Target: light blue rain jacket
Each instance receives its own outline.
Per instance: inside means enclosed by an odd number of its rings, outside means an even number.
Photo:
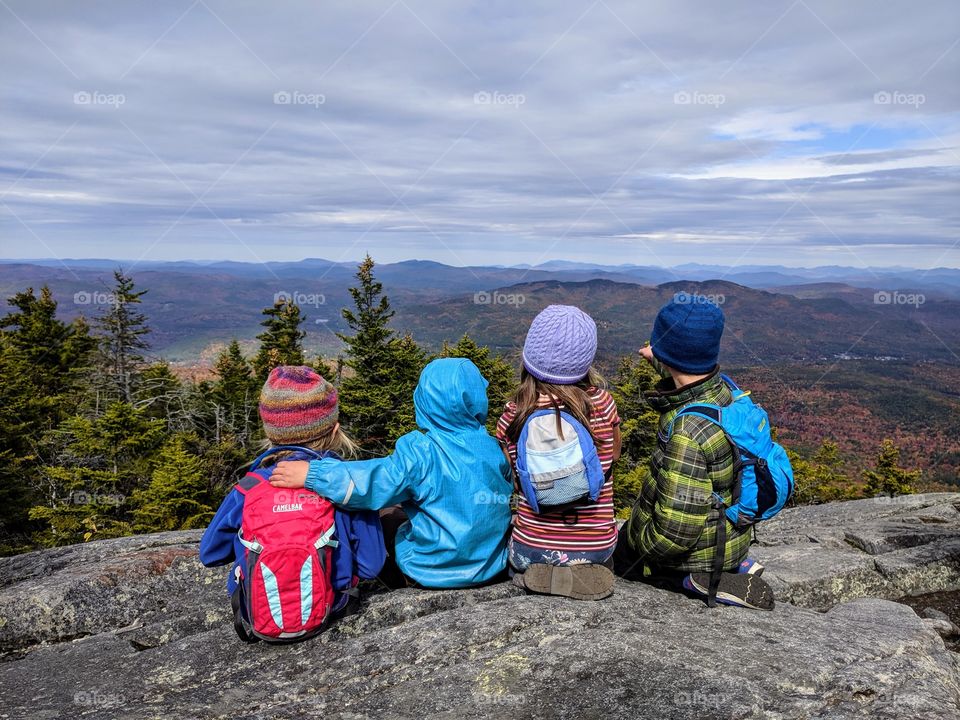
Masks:
[[[350,510],[377,509],[401,503],[410,520],[399,528],[396,543],[396,560],[402,572],[425,587],[440,588],[468,587],[486,582],[505,569],[510,518],[511,469],[499,446],[485,429],[488,407],[485,380],[471,360],[455,358],[433,360],[422,371],[414,396],[418,430],[399,437],[393,454],[383,459],[349,462],[325,460],[311,461],[305,487]]]

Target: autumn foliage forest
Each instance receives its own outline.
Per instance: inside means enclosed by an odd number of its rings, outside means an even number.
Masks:
[[[398,436],[415,428],[412,395],[421,368],[435,356],[468,357],[490,382],[491,427],[517,381],[518,358],[497,355],[451,326],[449,342],[431,350],[392,329],[392,307],[369,256],[359,265],[350,294],[353,305],[341,311],[349,331],[339,334],[343,352],[335,357],[305,357],[302,311],[287,297],[264,309],[256,353],[246,357],[237,339],[222,349],[211,368],[176,369],[150,353],[150,321],[141,310],[141,299],[148,291],[118,269],[109,303],[93,317],[62,321],[49,288],[27,288],[8,299],[8,312],[0,320],[0,554],[146,532],[205,527],[225,493],[257,453],[263,439],[257,416],[258,391],[271,368],[281,364],[310,364],[339,387],[342,421],[367,458],[387,454]],[[959,387],[960,371],[946,366],[897,364],[868,368],[839,363],[833,366],[758,367],[734,369],[738,379],[770,412],[780,438],[791,452],[797,476],[797,503],[905,493],[956,483],[960,456],[955,439],[957,406],[930,392],[931,387]],[[623,455],[615,468],[615,501],[619,514],[627,513],[648,474],[647,464],[656,436],[656,418],[642,398],[656,380],[650,367],[633,354],[603,367],[623,420]]]

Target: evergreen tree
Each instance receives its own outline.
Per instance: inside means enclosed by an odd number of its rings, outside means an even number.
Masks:
[[[306,333],[300,328],[305,319],[298,305],[288,298],[280,298],[274,305],[263,310],[266,319],[260,324],[267,329],[256,338],[260,341],[260,348],[252,363],[259,382],[265,382],[271,370],[279,365],[304,365],[302,341]]]
[[[48,287],[43,287],[38,298],[31,289],[16,294],[7,301],[14,309],[0,320],[0,553],[22,546],[32,529],[27,510],[36,502],[33,480],[40,462],[37,449],[41,436],[62,421],[78,405],[78,384],[82,374],[88,367],[95,344],[83,319],[67,324],[56,318],[57,305]]]
[[[643,392],[654,389],[657,379],[657,374],[650,364],[638,356],[625,356],[620,359],[617,372],[610,391],[616,403],[621,420],[620,428],[622,445],[621,456],[614,467],[614,507],[619,516],[627,516],[644,484],[650,477],[649,460],[655,447],[659,417],[649,406],[643,396]]]
[[[794,471],[795,489],[793,499],[794,504],[807,504],[852,499],[856,494],[843,468],[843,461],[839,454],[837,443],[825,439],[810,461],[801,458],[788,450],[788,454]]]
[[[318,355],[314,361],[310,365],[319,375],[332,384],[337,384],[337,372],[335,366],[331,366],[324,360],[322,356]]]
[[[67,419],[56,432],[48,434],[40,451],[50,461],[39,470],[40,485],[36,492],[39,502],[30,511],[30,518],[41,522],[44,528],[35,535],[35,541],[44,546],[69,544],[93,538],[114,537],[131,532],[127,501],[135,489],[142,487],[149,475],[154,452],[162,445],[167,430],[164,419],[151,418],[145,410],[118,400],[109,405],[101,417],[91,418],[78,415]]]
[[[34,392],[26,377],[20,372],[21,368],[0,337],[0,555],[25,549],[30,528],[28,512],[33,500],[34,492],[28,479],[36,473],[34,469],[38,461],[34,446],[35,434],[45,418],[37,412]]]
[[[15,310],[0,319],[0,324],[5,342],[5,351],[11,354],[21,366],[20,371],[33,389],[38,400],[52,400],[75,384],[77,371],[86,367],[95,343],[85,322],[81,319],[68,325],[56,317],[57,305],[48,286],[43,286],[39,297],[35,296],[32,287],[15,295],[7,301]]]
[[[915,492],[914,488],[921,475],[921,470],[909,470],[900,466],[900,449],[889,439],[883,439],[874,469],[863,471],[863,476],[866,481],[865,497],[874,497],[878,495],[887,495],[891,497]]]
[[[497,422],[517,384],[516,374],[512,366],[500,355],[492,355],[488,347],[478,345],[468,334],[464,334],[454,346],[444,342],[439,357],[456,357],[469,359],[475,364],[489,384],[487,390],[489,409],[487,426],[489,431],[494,432]]]
[[[146,323],[146,316],[137,309],[146,290],[136,291],[133,279],[118,269],[114,274],[115,285],[112,291],[109,309],[95,323],[101,334],[102,370],[107,381],[106,389],[109,397],[132,403],[140,377],[140,368],[144,360],[143,352],[149,347],[146,337],[150,330]]]
[[[393,373],[392,382],[386,387],[391,410],[388,416],[386,442],[389,447],[402,435],[417,428],[413,396],[420,374],[426,362],[426,355],[409,334],[392,339],[389,344]]]
[[[131,501],[134,506],[132,530],[139,533],[198,528],[206,527],[215,513],[215,503],[209,492],[203,460],[189,449],[187,444],[188,438],[177,434],[162,447],[148,485],[144,489],[134,491]]]
[[[234,340],[218,357],[215,366],[216,381],[213,385],[210,397],[215,408],[216,420],[215,441],[219,442],[226,436],[232,437],[243,447],[248,446],[259,433],[258,409],[259,385],[253,374],[250,364],[244,357],[238,342]]]
[[[135,406],[146,409],[149,416],[166,420],[170,431],[178,432],[192,427],[191,410],[188,406],[188,390],[174,373],[166,361],[160,361],[144,367],[140,375],[140,380],[135,399]]]
[[[367,254],[361,263],[355,276],[359,282],[358,286],[349,288],[357,312],[346,309],[341,310],[343,316],[354,335],[338,335],[347,345],[350,351],[347,364],[359,374],[368,374],[378,372],[382,367],[387,345],[393,334],[388,325],[395,313],[390,306],[389,300],[382,292],[382,283],[376,280],[373,273],[375,262]]]
[[[382,294],[382,285],[373,275],[374,262],[368,254],[359,266],[356,275],[359,285],[350,289],[356,310],[344,309],[342,314],[353,334],[337,334],[346,345],[345,365],[351,372],[343,377],[341,385],[340,407],[342,422],[365,449],[383,453],[389,446],[392,432],[407,424],[407,418],[392,418],[399,408],[394,406],[398,395],[392,388],[397,380],[394,365],[398,354],[410,349],[408,345],[397,346],[392,343],[393,333],[388,324],[393,315],[388,298]]]
[[[614,473],[614,510],[618,518],[628,519],[632,509],[644,486],[651,478],[649,465],[644,464],[637,464],[619,474]]]

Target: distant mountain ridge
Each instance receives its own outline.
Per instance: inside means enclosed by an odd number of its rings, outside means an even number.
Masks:
[[[788,294],[750,288],[723,280],[670,282],[651,287],[599,279],[582,282],[547,281],[519,284],[500,289],[502,300],[492,296],[486,304],[472,299],[450,299],[400,308],[396,320],[398,327],[431,344],[440,342],[452,327],[460,327],[475,338],[509,354],[518,352],[530,320],[539,310],[551,303],[575,304],[591,314],[597,322],[601,352],[609,362],[621,355],[634,352],[649,336],[657,309],[673,298],[684,300],[696,295],[705,296],[722,306],[728,320],[722,350],[727,362],[739,365],[810,362],[836,359],[875,358],[956,363],[958,359],[951,348],[960,348],[960,300],[928,300],[918,306],[875,303],[875,291],[844,286],[828,295],[803,298]]]
[[[691,263],[671,267],[631,264],[612,265],[562,260],[553,260],[535,265],[452,266],[429,260],[412,259],[378,266],[380,273],[404,284],[410,281],[410,275],[419,275],[425,271],[438,272],[455,278],[499,278],[502,284],[539,279],[546,273],[560,280],[581,280],[600,278],[654,285],[675,280],[696,280],[723,279],[756,288],[785,287],[817,283],[838,282],[852,286],[892,290],[931,290],[960,297],[960,269],[943,267],[924,269],[901,267],[861,268],[831,265],[802,268],[772,265],[747,265],[731,266]],[[322,258],[307,258],[299,261],[273,261],[262,263],[230,261],[166,261],[83,259],[0,260],[0,266],[29,266],[109,271],[118,266],[132,266],[142,271],[150,270],[193,273],[223,272],[245,277],[299,275],[304,272],[353,273],[356,261],[334,261]]]
[[[521,341],[530,317],[547,302],[577,303],[597,318],[606,349],[613,353],[635,348],[637,340],[646,338],[657,308],[678,292],[721,296],[730,322],[725,351],[739,363],[796,362],[841,357],[891,357],[960,363],[955,351],[960,345],[960,271],[945,268],[928,271],[889,269],[873,271],[834,267],[801,269],[748,266],[736,269],[690,264],[671,270],[638,265],[604,266],[554,260],[535,267],[455,267],[431,261],[413,260],[377,265],[376,274],[397,311],[395,325],[431,347],[468,332],[478,341],[509,351]],[[196,361],[205,350],[234,338],[250,343],[260,330],[261,310],[285,293],[299,302],[308,318],[308,345],[313,351],[334,352],[340,345],[333,332],[345,329],[339,310],[352,302],[347,289],[354,284],[355,264],[315,258],[297,262],[248,263],[232,262],[137,263],[132,271],[138,286],[148,289],[143,308],[154,330],[151,340],[155,352],[176,361]],[[115,260],[0,262],[0,292],[7,296],[26,288],[50,284],[64,317],[97,315],[110,287]]]

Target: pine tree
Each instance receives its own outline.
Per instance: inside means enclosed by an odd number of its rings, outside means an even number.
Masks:
[[[227,348],[218,356],[215,366],[216,380],[212,387],[210,396],[215,408],[216,420],[215,442],[219,442],[226,436],[231,436],[242,446],[248,446],[259,431],[258,410],[259,385],[254,377],[250,363],[244,358],[239,343],[234,339]]]
[[[288,298],[280,298],[274,305],[263,310],[266,319],[260,323],[267,330],[256,337],[260,342],[260,348],[252,363],[259,382],[264,382],[272,369],[282,365],[304,365],[302,341],[306,334],[300,327],[305,319],[298,305]]]
[[[319,375],[332,384],[337,384],[337,372],[334,366],[329,365],[323,358],[322,356],[318,355],[313,362],[309,364]]]
[[[140,368],[144,360],[143,352],[149,347],[146,336],[150,331],[144,314],[137,309],[146,290],[136,291],[134,280],[119,269],[113,273],[115,282],[108,311],[95,322],[100,331],[103,372],[107,380],[108,397],[119,399],[132,404],[140,377]]]
[[[340,401],[341,421],[366,450],[383,453],[389,446],[392,433],[408,423],[405,417],[393,419],[393,414],[404,411],[394,405],[399,394],[392,389],[398,380],[393,366],[398,353],[410,349],[406,346],[398,347],[392,344],[393,333],[388,324],[393,315],[388,298],[382,294],[382,284],[375,279],[373,272],[375,264],[368,254],[359,266],[356,275],[359,285],[350,289],[356,310],[344,309],[342,314],[353,334],[337,334],[346,345],[345,364],[352,372],[342,378]]]
[[[843,468],[843,461],[840,456],[837,444],[829,440],[824,440],[812,459],[807,461],[788,451],[794,473],[795,487],[793,502],[797,504],[804,504],[828,502],[851,499],[855,496],[855,492]]]
[[[132,521],[133,531],[140,533],[199,528],[205,527],[213,517],[215,510],[214,502],[210,495],[203,460],[188,448],[188,436],[176,435],[165,444],[159,454],[149,483],[144,489],[135,491],[131,500],[134,509]]]
[[[644,391],[652,390],[657,380],[656,373],[649,363],[639,357],[624,356],[619,361],[618,370],[611,387],[611,393],[616,403],[621,421],[621,456],[614,467],[614,507],[619,516],[628,514],[643,486],[650,476],[648,464],[655,447],[659,417],[650,407],[643,396]]]
[[[36,493],[39,501],[30,511],[30,518],[43,524],[43,529],[36,533],[35,541],[44,546],[69,544],[93,538],[114,537],[131,533],[128,499],[136,489],[143,486],[149,476],[153,455],[162,444],[166,433],[166,420],[149,417],[147,411],[121,401],[114,401],[100,417],[91,418],[79,415],[67,419],[57,430],[46,437],[40,452],[50,461],[38,471],[40,483]]]
[[[37,298],[32,288],[11,297],[8,302],[15,309],[0,319],[0,554],[25,543],[32,529],[27,510],[36,502],[34,482],[40,462],[37,451],[41,436],[61,422],[77,405],[81,396],[77,391],[80,378],[89,366],[95,343],[83,319],[67,324],[56,318],[57,305],[46,285]]]
[[[900,449],[889,439],[883,439],[874,469],[863,471],[863,476],[866,481],[865,497],[874,497],[878,495],[887,495],[891,497],[915,492],[914,488],[921,475],[921,470],[909,470],[900,466]]]
[[[388,417],[386,443],[389,447],[402,435],[417,428],[413,398],[414,392],[417,385],[420,373],[426,363],[426,355],[409,334],[399,337],[392,339],[389,344],[392,361],[393,375],[391,383],[387,388],[391,410]]]
[[[95,344],[84,321],[80,320],[68,325],[56,318],[57,305],[48,286],[43,286],[39,297],[35,296],[32,288],[14,295],[7,302],[17,309],[0,319],[0,327],[7,344],[5,349],[12,354],[22,366],[21,370],[33,388],[38,398],[51,398],[64,392],[75,379],[74,369],[86,367]]]
[[[28,479],[34,475],[38,460],[33,444],[39,427],[44,421],[44,416],[38,413],[33,389],[10,351],[4,338],[0,337],[0,555],[25,549],[30,527],[28,512],[34,500],[34,491]]]
[[[500,355],[492,355],[488,347],[478,345],[468,334],[464,334],[454,346],[444,342],[439,357],[453,357],[466,358],[472,361],[489,384],[487,390],[489,409],[487,427],[492,433],[495,429],[496,424],[517,383],[516,375],[512,366]]]
[[[191,410],[188,406],[189,391],[173,372],[166,361],[160,361],[144,367],[140,375],[140,380],[135,399],[135,405],[139,408],[145,408],[150,417],[165,419],[169,430],[175,432],[187,430],[192,428]]]
[[[359,286],[351,287],[349,291],[356,307],[356,313],[346,308],[341,313],[351,329],[356,333],[352,336],[338,335],[351,349],[349,366],[358,372],[379,370],[381,366],[381,359],[378,354],[383,351],[393,334],[388,325],[395,313],[390,306],[389,300],[382,292],[382,283],[376,280],[373,273],[375,262],[368,254],[361,263],[355,276],[359,282]]]

